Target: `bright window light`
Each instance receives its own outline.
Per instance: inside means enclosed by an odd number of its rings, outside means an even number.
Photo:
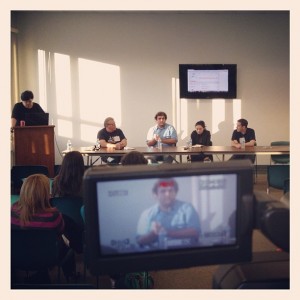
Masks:
[[[87,125],[85,124],[81,124],[80,129],[80,140],[83,141],[91,143],[93,145],[95,145],[97,138],[97,134],[100,129],[103,129],[96,126]]]
[[[57,125],[56,130],[58,130],[57,135],[58,133],[58,136],[64,137],[72,139],[73,137],[73,126],[72,121],[62,120],[63,119],[58,119],[57,121]]]
[[[80,118],[81,120],[95,123],[103,125],[104,119],[109,116],[113,117],[118,124],[121,124],[121,103],[120,80],[120,68],[119,66],[88,60],[80,58],[78,61],[79,83],[79,98]]]
[[[56,97],[57,111],[57,115],[64,117],[72,117],[72,106],[71,89],[70,60],[70,56],[56,53],[54,54],[55,74]]]
[[[46,81],[47,76],[46,69],[46,58],[45,56],[46,54],[44,50],[38,50],[38,71],[39,91],[39,99],[38,97],[39,103],[44,110],[45,111],[47,111],[47,95],[46,91],[47,85],[46,86],[47,79]]]

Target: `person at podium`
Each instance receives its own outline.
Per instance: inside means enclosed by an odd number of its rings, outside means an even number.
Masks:
[[[20,121],[25,120],[25,115],[29,113],[45,113],[41,106],[37,103],[33,102],[34,96],[32,91],[26,90],[25,91],[21,93],[21,102],[15,104],[12,111],[11,120],[11,126],[12,130],[15,126],[20,126]]]

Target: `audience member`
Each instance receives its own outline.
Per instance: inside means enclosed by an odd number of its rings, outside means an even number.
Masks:
[[[24,228],[41,229],[47,230],[52,229],[57,231],[60,258],[63,259],[69,251],[68,247],[64,242],[62,236],[64,229],[64,222],[61,214],[55,207],[51,207],[49,200],[50,194],[49,178],[42,174],[34,174],[25,179],[21,189],[19,199],[11,208],[11,228],[14,229]],[[69,258],[62,267],[65,275],[68,278],[75,274],[75,261],[74,256],[68,256]],[[47,269],[41,274],[47,273]]]
[[[178,191],[178,183],[172,178],[164,178],[157,181],[153,187],[153,194],[157,203],[142,213],[138,222],[137,231],[137,241],[140,246],[147,246],[159,248],[167,248],[166,241],[176,240],[180,243],[187,244],[194,244],[198,242],[200,231],[200,223],[198,215],[195,209],[190,203],[175,199]],[[159,240],[161,235],[163,235],[163,241]],[[165,243],[161,246],[160,242]]]
[[[137,151],[132,151],[124,155],[121,159],[121,164],[124,165],[135,165],[144,164],[148,164],[148,161],[141,152]]]
[[[231,140],[231,146],[235,147],[236,148],[241,150],[242,146],[240,142],[242,137],[243,138],[245,139],[245,146],[254,146],[256,145],[256,141],[255,132],[252,128],[248,128],[248,120],[242,118],[238,120],[237,121],[236,129],[233,132]],[[253,164],[255,160],[255,155],[234,155],[229,159],[250,159]]]
[[[83,193],[82,189],[83,183],[83,177],[85,169],[84,162],[82,155],[77,151],[72,151],[65,154],[58,175],[54,178],[52,188],[52,197],[67,197],[64,199],[57,199],[60,201],[67,201],[61,204],[66,208],[70,209],[70,215],[74,212],[80,214],[80,209],[83,204]],[[68,241],[70,247],[78,253],[82,253],[83,249],[83,242],[82,238],[83,232],[83,224],[77,222],[65,214],[63,216],[65,224],[64,234]],[[65,199],[71,196],[71,202],[69,199]],[[50,201],[51,205],[53,200]]]
[[[111,117],[109,117],[104,120],[104,128],[99,131],[97,135],[97,139],[99,140],[101,149],[102,148],[113,148],[117,150],[120,150],[127,146],[127,140],[122,130],[116,127],[115,120]],[[102,161],[103,161],[109,164],[116,164],[120,163],[121,157],[116,156],[110,157],[103,157],[105,156],[101,157]]]
[[[196,122],[195,126],[195,130],[191,133],[191,137],[192,145],[195,145],[208,146],[212,145],[210,132],[206,128],[205,122],[201,120],[201,121]],[[212,161],[213,159],[212,155],[204,155],[204,154],[200,152],[199,155],[191,155],[191,160],[192,162],[203,161]]]
[[[54,178],[52,186],[52,197],[58,197],[69,196],[82,197],[82,187],[83,177],[85,169],[83,157],[79,151],[73,151],[66,153],[63,159],[61,167],[60,167],[58,175]]]
[[[21,102],[15,104],[12,111],[11,120],[11,128],[13,128],[16,126],[20,126],[20,122],[21,120],[25,120],[25,115],[28,113],[43,113],[44,111],[38,103],[33,103],[34,96],[32,92],[32,91],[27,90],[21,93]]]
[[[152,127],[148,130],[146,144],[147,142],[147,146],[152,147],[157,147],[160,142],[162,147],[167,147],[176,146],[176,144],[178,140],[176,129],[171,125],[167,123],[166,122],[167,118],[167,114],[164,112],[159,111],[155,116],[156,124],[156,125]],[[157,157],[157,160],[164,160],[164,162],[171,162],[174,160],[172,156],[167,156],[163,157]]]

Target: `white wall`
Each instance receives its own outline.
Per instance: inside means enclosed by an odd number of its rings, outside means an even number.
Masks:
[[[18,39],[19,45],[20,91],[30,89],[35,93],[35,98],[50,114],[50,118],[56,126],[56,137],[59,150],[64,150],[67,139],[71,138],[74,146],[85,146],[94,144],[98,129],[102,128],[104,117],[111,116],[116,118],[117,126],[122,128],[130,146],[144,146],[148,128],[154,124],[154,116],[157,111],[165,111],[168,115],[168,121],[176,126],[179,134],[179,145],[183,145],[187,137],[193,129],[195,122],[201,119],[205,121],[212,134],[213,145],[229,145],[232,131],[238,117],[248,118],[249,126],[256,130],[258,145],[267,145],[273,140],[289,140],[289,12],[192,12],[184,13],[170,12],[37,12],[19,12],[12,16],[13,25],[19,29]],[[178,67],[180,63],[229,63],[237,64],[238,74],[238,95],[241,111],[234,114],[234,100],[187,100],[176,97],[177,88],[173,84],[178,76]],[[93,71],[83,77],[79,59],[85,59],[97,67],[102,63],[119,66],[120,76],[120,105],[111,105],[114,95],[107,96],[105,92],[107,83],[102,84],[99,72]],[[38,49],[43,50],[45,55],[45,95],[41,94],[42,89],[38,74],[41,68],[37,58]],[[59,71],[55,65],[56,57],[54,53],[64,54],[70,62],[70,66]],[[258,164],[269,164],[269,157],[259,156]],[[57,77],[64,88],[58,96]],[[56,163],[61,163],[61,156],[56,148]],[[63,100],[67,109],[65,114],[59,106]],[[118,92],[118,84],[114,84],[110,89]],[[83,84],[87,79],[86,88],[83,93]],[[72,103],[66,102],[69,96]],[[70,122],[61,125],[60,121]]]

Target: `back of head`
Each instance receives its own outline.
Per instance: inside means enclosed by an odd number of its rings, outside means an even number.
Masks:
[[[20,219],[24,221],[24,222],[29,221],[30,217],[34,214],[45,211],[50,207],[49,201],[50,193],[50,189],[49,178],[42,174],[33,174],[26,178],[21,188],[19,202],[19,206],[21,210],[20,215]]]
[[[34,97],[33,93],[32,92],[32,91],[27,90],[23,92],[22,92],[21,96],[21,100],[24,101],[32,100]]]
[[[148,162],[147,160],[141,152],[137,151],[131,151],[123,156],[121,160],[121,164],[124,165],[132,165],[147,164]]]
[[[83,176],[85,169],[83,157],[79,151],[72,151],[67,153],[64,157],[61,167],[59,171],[58,178],[56,184],[55,189],[57,189],[58,196],[76,196],[81,193]],[[54,193],[55,195],[55,190]]]

